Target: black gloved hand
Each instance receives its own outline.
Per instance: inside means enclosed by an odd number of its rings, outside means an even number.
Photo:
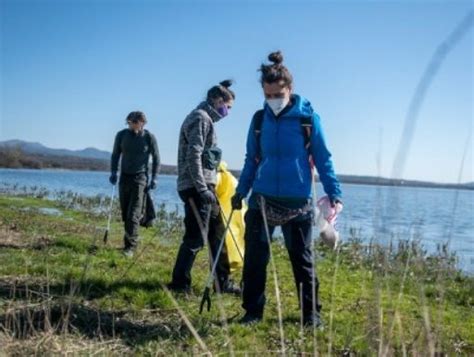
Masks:
[[[241,210],[242,208],[242,203],[243,197],[240,193],[236,192],[232,197],[231,199],[231,203],[232,209],[237,210]]]
[[[331,207],[333,207],[334,208],[338,203],[342,205],[343,205],[343,204],[342,200],[338,197],[332,197],[330,200]]]
[[[150,181],[149,188],[152,190],[156,189],[157,185],[157,180],[156,176],[152,176],[151,183]]]
[[[112,172],[109,178],[109,182],[113,185],[115,185],[117,182],[117,174],[116,172]]]
[[[211,190],[207,189],[207,190],[199,192],[200,197],[202,202],[205,204],[212,204],[216,203],[216,197],[214,193]]]

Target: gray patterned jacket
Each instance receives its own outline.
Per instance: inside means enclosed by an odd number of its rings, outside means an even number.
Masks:
[[[217,146],[217,140],[214,123],[222,118],[213,107],[206,102],[201,102],[185,119],[181,127],[179,140],[178,155],[178,172],[177,189],[180,191],[191,188],[195,188],[199,192],[207,190],[207,184],[216,184],[216,170],[207,168],[203,166],[203,154],[207,149]]]

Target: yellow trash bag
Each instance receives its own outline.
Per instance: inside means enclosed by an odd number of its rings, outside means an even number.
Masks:
[[[243,202],[242,210],[235,210],[233,214],[229,229],[226,235],[225,240],[226,248],[228,255],[231,273],[235,272],[238,269],[242,269],[243,265],[242,257],[244,256],[244,237],[245,229],[244,216],[247,209],[245,202]],[[235,194],[238,181],[227,168],[227,164],[225,162],[221,161],[217,171],[216,195],[223,213],[223,218],[227,221],[231,212],[231,197]]]

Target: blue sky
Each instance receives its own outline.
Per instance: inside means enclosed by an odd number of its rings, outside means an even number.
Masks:
[[[257,69],[272,50],[283,50],[286,64],[294,76],[295,92],[308,98],[321,116],[337,172],[343,174],[390,176],[410,100],[423,72],[436,48],[474,6],[470,2],[414,1],[389,2],[341,1],[331,2],[283,1],[22,1],[1,0],[1,65],[0,140],[17,139],[40,142],[50,147],[79,149],[91,146],[111,151],[115,132],[124,127],[124,117],[132,110],[143,110],[149,118],[148,128],[156,135],[164,164],[175,164],[179,130],[182,120],[204,97],[208,88],[226,78],[234,78],[237,99],[230,116],[218,123],[218,135],[225,159],[232,168],[240,168],[243,162],[247,130],[253,112],[262,106],[263,100]],[[423,102],[403,175],[405,178],[457,183],[464,148],[473,124],[473,31],[472,27],[444,61]],[[461,181],[474,181],[472,135]],[[381,155],[381,166],[377,167],[376,156]]]

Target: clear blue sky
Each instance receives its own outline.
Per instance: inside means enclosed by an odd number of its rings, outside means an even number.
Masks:
[[[143,110],[149,118],[148,128],[157,136],[163,163],[176,164],[178,131],[186,114],[203,99],[208,88],[226,78],[235,78],[236,103],[230,116],[218,123],[219,142],[224,151],[224,157],[232,168],[241,168],[245,150],[245,140],[252,113],[264,103],[256,69],[272,50],[283,50],[286,65],[293,73],[296,92],[308,98],[321,116],[337,172],[342,174],[377,175],[376,155],[382,156],[380,174],[389,178],[402,131],[406,112],[415,88],[435,49],[474,6],[469,2],[437,1],[368,2],[228,1],[21,1],[1,0],[1,83],[0,140],[17,139],[40,142],[50,147],[80,149],[90,146],[111,151],[115,132],[124,127],[124,117],[132,110]],[[451,182],[457,182],[464,147],[473,123],[473,32],[472,28],[447,57],[431,87],[421,109],[404,173],[404,178]],[[471,141],[462,181],[474,181]]]

